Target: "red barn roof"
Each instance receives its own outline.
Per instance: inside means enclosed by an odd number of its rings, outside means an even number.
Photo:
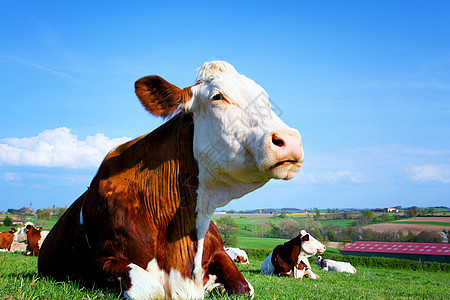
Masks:
[[[385,242],[363,241],[357,241],[339,250],[341,251],[356,252],[368,252],[391,253],[406,254],[439,255],[450,255],[450,244],[438,243],[421,243],[399,242]]]

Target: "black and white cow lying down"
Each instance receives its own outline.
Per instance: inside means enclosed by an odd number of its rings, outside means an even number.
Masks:
[[[348,262],[344,262],[336,261],[329,259],[324,259],[320,256],[318,256],[315,262],[323,271],[335,271],[340,272],[353,273],[353,274],[357,273],[356,269]]]

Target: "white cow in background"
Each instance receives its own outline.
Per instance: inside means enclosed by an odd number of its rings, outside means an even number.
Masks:
[[[344,262],[336,261],[329,259],[324,259],[320,256],[318,256],[315,262],[315,263],[325,271],[333,271],[350,273],[354,274],[357,273],[356,269],[348,262]]]
[[[247,253],[243,250],[238,248],[232,248],[224,247],[225,250],[228,255],[234,262],[239,262],[243,264],[249,264],[249,261]]]

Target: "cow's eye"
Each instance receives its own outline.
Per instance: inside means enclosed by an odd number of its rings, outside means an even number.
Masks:
[[[224,100],[223,96],[221,95],[223,94],[218,94],[220,93],[213,95],[212,100],[218,101],[219,100]]]

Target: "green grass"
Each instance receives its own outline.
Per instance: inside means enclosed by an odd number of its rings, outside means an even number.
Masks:
[[[250,259],[250,265],[237,265],[243,275],[253,286],[255,290],[255,299],[275,299],[279,300],[302,299],[440,299],[450,299],[450,273],[366,268],[357,266],[358,274],[353,274],[321,271],[316,265],[312,264],[313,271],[320,276],[320,280],[288,278],[264,275],[259,272],[262,262]],[[24,256],[16,253],[1,253],[0,258],[0,299],[120,299],[118,292],[98,289],[87,289],[72,282],[57,282],[44,278],[40,278],[37,273],[37,258]],[[211,296],[206,299],[248,299],[244,297]],[[314,258],[310,258],[310,262],[314,262]]]
[[[406,221],[403,221],[399,222],[390,222],[388,223],[405,224],[419,224],[428,225],[445,226],[449,226],[450,228],[450,222],[422,222]]]
[[[46,220],[27,220],[32,223],[37,227],[43,227],[43,230],[49,230],[55,225],[58,220],[58,219],[55,217],[48,221]],[[0,232],[4,232],[12,230],[10,229],[12,228],[17,228],[21,226],[3,226],[3,224],[2,222],[0,228]]]
[[[344,227],[351,226],[357,220],[353,219],[338,219],[334,220],[320,220],[320,222],[323,226],[327,226],[331,225]]]
[[[34,299],[103,299],[107,300],[112,299],[118,299],[118,294],[111,291],[106,291],[98,289],[86,289],[73,282],[57,282],[44,278],[40,278],[37,273],[37,257],[29,257],[19,253],[0,253],[0,299],[24,299],[22,300]]]
[[[241,248],[256,248],[267,249],[271,249],[275,248],[278,244],[281,244],[289,240],[289,239],[264,238],[251,237],[245,236],[239,236],[238,241],[238,247]]]
[[[284,278],[259,274],[262,261],[251,261],[250,266],[239,266],[244,276],[251,282],[255,289],[255,299],[357,299],[361,298],[368,299],[450,299],[450,273],[434,272],[376,269],[361,267],[357,268],[358,274],[352,274],[321,271],[316,265],[312,265],[313,271],[320,276],[321,280]],[[314,262],[312,257],[309,262]]]

